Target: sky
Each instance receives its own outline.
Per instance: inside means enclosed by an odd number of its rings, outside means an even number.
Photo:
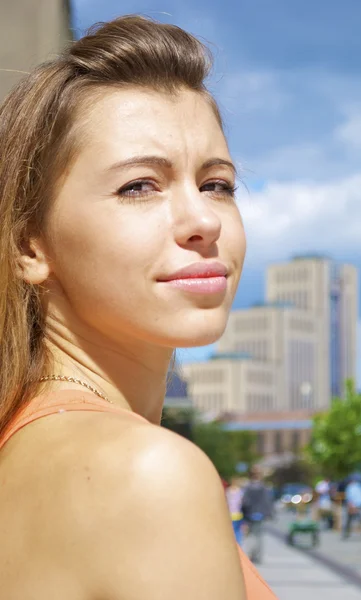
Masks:
[[[240,185],[238,200],[248,239],[248,250],[243,274],[233,308],[243,308],[263,299],[265,269],[270,262],[287,260],[296,253],[320,253],[342,262],[349,262],[361,268],[361,0],[150,0],[72,0],[73,24],[78,38],[92,23],[108,20],[122,14],[141,14],[178,25],[210,43],[216,61],[208,86],[219,102],[224,119],[231,152],[240,169],[244,185]],[[180,351],[181,360],[203,359],[214,349],[208,348]],[[359,356],[358,383],[361,384],[361,356]],[[358,330],[361,343],[361,315]]]

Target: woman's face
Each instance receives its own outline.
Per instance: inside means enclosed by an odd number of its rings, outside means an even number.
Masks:
[[[165,94],[135,89],[105,92],[82,117],[80,153],[66,175],[48,216],[46,246],[52,277],[53,301],[62,308],[75,327],[95,331],[116,342],[132,338],[152,344],[173,348],[208,344],[215,341],[223,332],[240,277],[245,251],[245,236],[239,212],[234,200],[235,173],[224,136],[209,103],[201,94],[184,90],[168,99]]]

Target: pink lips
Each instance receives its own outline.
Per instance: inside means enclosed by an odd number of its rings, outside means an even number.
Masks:
[[[209,263],[198,262],[183,268],[170,275],[162,277],[158,281],[188,292],[203,294],[213,294],[225,291],[227,286],[227,268],[222,264],[217,262]]]

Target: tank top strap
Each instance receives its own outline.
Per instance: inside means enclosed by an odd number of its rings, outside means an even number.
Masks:
[[[246,600],[278,600],[276,596],[258,572],[250,560],[239,546],[238,547],[240,560],[242,568],[246,592]]]
[[[73,411],[89,411],[119,414],[125,413],[134,417],[135,419],[147,422],[145,418],[138,414],[110,403],[96,396],[92,393],[87,391],[67,390],[61,390],[59,391],[37,396],[23,406],[13,418],[3,433],[0,438],[0,449],[4,446],[9,439],[18,431],[27,425],[41,418],[55,414]]]

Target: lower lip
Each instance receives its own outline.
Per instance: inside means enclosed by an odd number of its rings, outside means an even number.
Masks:
[[[223,292],[227,289],[227,281],[226,277],[222,276],[215,276],[217,277],[197,278],[193,278],[177,279],[164,282],[168,285],[175,288],[192,293],[205,294],[213,294]]]

